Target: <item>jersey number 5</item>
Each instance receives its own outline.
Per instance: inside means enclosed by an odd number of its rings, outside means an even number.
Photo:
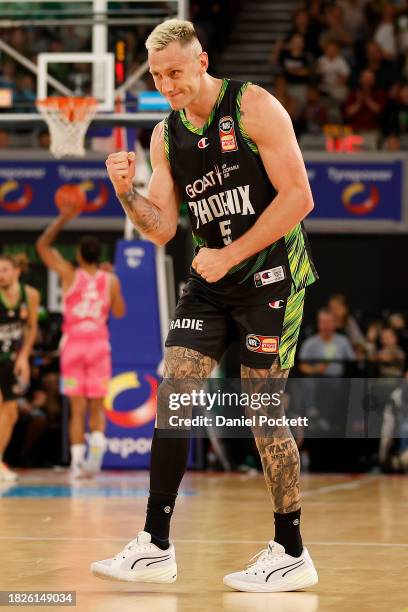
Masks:
[[[227,245],[231,243],[232,242],[230,225],[231,221],[230,220],[226,220],[219,223],[221,234],[222,235],[224,244]]]

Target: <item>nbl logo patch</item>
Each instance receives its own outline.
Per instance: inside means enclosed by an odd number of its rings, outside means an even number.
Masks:
[[[251,351],[256,353],[277,354],[279,349],[279,337],[268,337],[254,334],[246,335],[246,348]]]
[[[231,116],[227,116],[220,119],[219,124],[219,133],[221,148],[223,152],[228,152],[237,151],[238,149],[234,125],[234,121]]]

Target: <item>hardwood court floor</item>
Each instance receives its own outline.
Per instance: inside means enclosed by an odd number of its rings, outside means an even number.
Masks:
[[[402,612],[408,610],[408,477],[329,475],[307,475],[303,477],[303,534],[319,573],[320,583],[308,592],[273,594],[249,594],[230,591],[222,582],[223,574],[243,568],[250,557],[260,550],[273,535],[272,514],[262,477],[231,474],[188,474],[183,483],[183,496],[178,499],[173,530],[179,569],[179,580],[171,585],[144,586],[101,581],[91,575],[88,568],[91,561],[114,555],[143,526],[148,480],[146,472],[122,473],[106,473],[95,482],[83,483],[71,489],[65,472],[32,470],[23,473],[17,486],[0,488],[0,590],[74,590],[78,593],[76,610],[95,612],[127,611],[170,612],[212,610],[234,612],[282,612],[371,611]]]

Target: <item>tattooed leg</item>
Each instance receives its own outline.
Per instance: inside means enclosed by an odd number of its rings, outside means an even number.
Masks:
[[[258,430],[254,432],[255,441],[261,458],[266,483],[276,513],[289,513],[300,509],[300,462],[298,449],[289,427],[271,428],[265,435]],[[246,366],[241,366],[241,374],[244,384],[250,389],[250,393],[264,391],[271,385],[276,388],[276,381],[285,383],[290,369],[282,370],[276,360],[269,370],[254,369]],[[283,416],[284,411],[282,406],[272,415],[276,417]]]
[[[155,431],[152,442],[150,472],[150,492],[147,509],[146,521],[144,530],[151,534],[153,543],[164,549],[168,547],[169,539],[170,522],[179,487],[187,466],[189,447],[189,427],[178,428],[175,432],[169,431],[169,419],[171,415],[176,414],[180,417],[191,417],[191,407],[182,407],[176,412],[170,410],[170,397],[172,393],[189,393],[193,390],[198,390],[203,385],[203,381],[208,378],[215,365],[215,360],[196,351],[182,347],[171,347],[166,350],[164,370],[164,378],[158,392],[158,408]]]
[[[170,398],[172,394],[190,393],[194,390],[199,391],[203,385],[203,381],[210,376],[211,372],[216,365],[216,361],[212,358],[192,349],[183,347],[170,347],[166,349],[163,381],[160,386],[158,392],[158,401],[156,427],[160,429],[169,429],[169,417],[175,414],[180,417],[187,418],[191,417],[191,406],[181,406],[175,411],[170,409]]]

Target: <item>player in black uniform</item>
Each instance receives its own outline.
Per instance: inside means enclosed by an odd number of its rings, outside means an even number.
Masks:
[[[293,362],[302,314],[305,288],[316,280],[317,275],[311,259],[302,220],[314,206],[306,172],[289,117],[278,101],[263,89],[251,84],[213,78],[207,73],[208,57],[202,50],[191,23],[171,19],[158,26],[147,39],[150,70],[157,88],[168,100],[173,110],[154,130],[151,143],[152,174],[147,200],[140,195],[133,184],[135,168],[134,153],[113,153],[107,159],[107,169],[117,195],[127,215],[139,231],[158,245],[166,244],[176,233],[180,202],[186,202],[197,247],[189,280],[179,301],[166,342],[164,379],[159,391],[157,424],[166,427],[170,393],[190,388],[188,380],[196,381],[208,377],[230,341],[232,329],[239,336],[243,380],[266,382],[272,378],[285,379]],[[275,512],[275,537],[250,568],[224,577],[224,583],[237,590],[265,592],[295,590],[317,583],[317,572],[300,536],[299,454],[290,430],[282,427],[262,433],[254,432]],[[187,463],[188,438],[160,436],[156,427],[152,443],[150,475],[150,493],[144,530],[115,558],[93,563],[91,568],[95,575],[119,580],[161,582],[174,582],[177,574],[174,546],[169,542],[169,527],[177,493]]]
[[[0,255],[0,481],[14,481],[18,477],[3,462],[3,454],[11,437],[13,429],[18,417],[18,412],[16,399],[23,389],[28,385],[30,376],[29,357],[37,335],[37,315],[39,300],[39,294],[37,290],[27,285],[20,284],[19,279],[21,270],[18,262],[14,256]]]

